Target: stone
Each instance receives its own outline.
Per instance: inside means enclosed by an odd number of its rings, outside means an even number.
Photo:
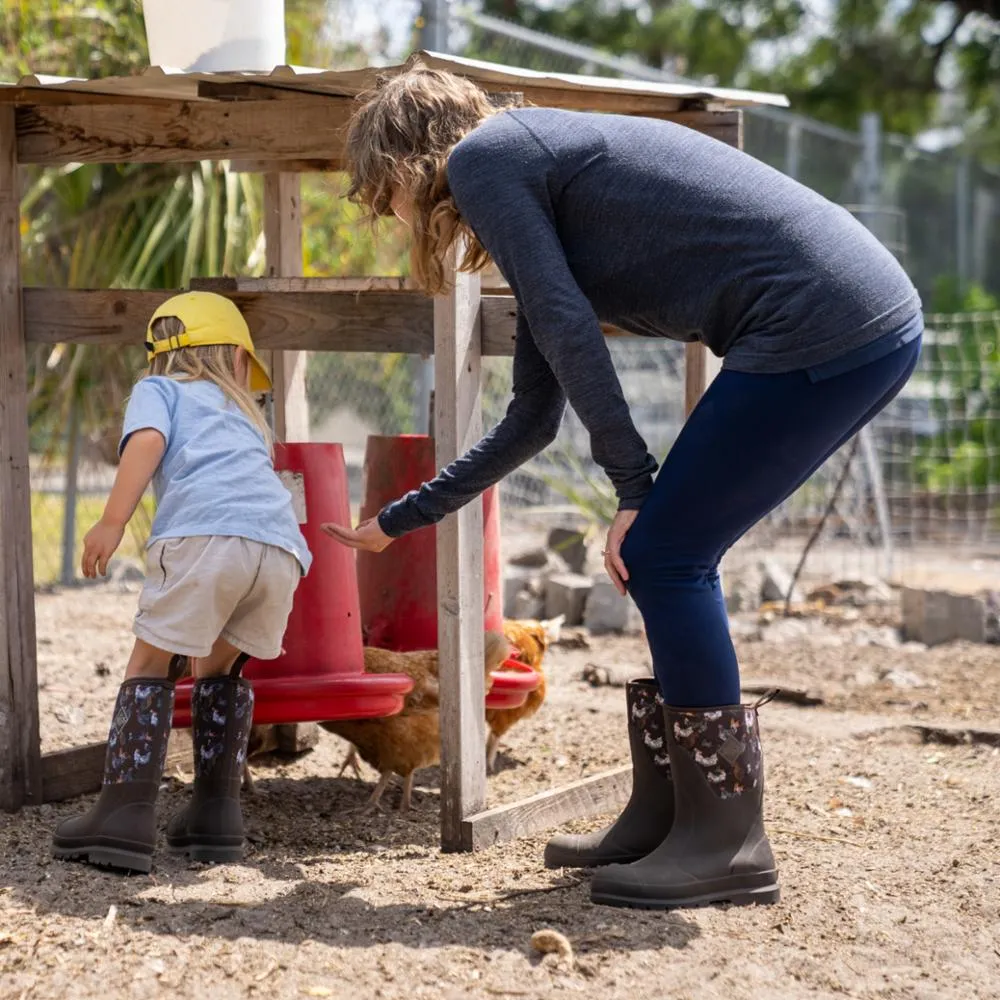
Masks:
[[[947,591],[904,587],[902,597],[903,639],[932,646],[959,639],[979,643],[987,642],[988,633],[987,600],[981,596],[951,593]]]
[[[107,568],[107,576],[110,581],[117,584],[134,583],[142,583],[145,579],[145,568],[139,561],[126,557],[116,556],[109,560]]]
[[[760,598],[762,602],[784,602],[792,582],[792,575],[773,559],[761,560],[760,567],[762,575]],[[804,599],[801,590],[796,586],[793,591],[791,599],[793,603],[802,603]]]
[[[763,582],[763,573],[759,564],[744,564],[732,570],[724,563],[720,575],[721,583],[728,613],[739,614],[758,610],[761,603],[761,593]]]
[[[556,553],[565,561],[570,572],[580,574],[584,573],[587,561],[587,538],[584,530],[578,528],[556,527],[549,532],[547,544],[549,551]]]
[[[605,573],[592,577],[592,587],[586,601],[583,624],[593,634],[622,633],[629,625],[631,600],[619,594],[610,578]]]
[[[504,570],[503,589],[503,613],[505,617],[515,617],[514,606],[518,597],[522,592],[530,591],[535,574],[535,570],[508,565]]]
[[[545,618],[553,619],[564,615],[564,624],[568,626],[582,625],[586,602],[593,585],[590,578],[577,574],[565,573],[551,576],[545,584]]]
[[[542,569],[547,567],[549,560],[549,553],[545,548],[537,547],[539,548],[530,549],[516,555],[509,560],[509,564],[513,567],[535,569]]]
[[[505,613],[505,617],[516,619],[540,620],[545,615],[546,607],[546,598],[525,588],[517,594],[512,605],[510,614]]]

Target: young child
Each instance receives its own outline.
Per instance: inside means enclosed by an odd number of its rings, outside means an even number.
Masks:
[[[154,807],[164,763],[174,701],[171,661],[177,656],[191,658],[195,680],[192,705],[195,780],[192,802],[167,825],[168,846],[199,861],[239,861],[244,847],[240,784],[253,712],[253,692],[238,673],[246,657],[277,658],[298,581],[308,569],[311,557],[294,515],[290,496],[273,469],[268,429],[250,393],[269,390],[271,381],[254,352],[249,330],[239,311],[227,298],[193,291],[170,299],[155,312],[147,330],[148,371],[135,387],[126,410],[116,479],[103,515],[85,538],[82,566],[85,577],[102,575],[151,479],[158,504],[148,548],[147,574],[133,625],[136,640],[115,705],[100,798],[88,813],[60,824],[54,834],[53,855],[148,873],[156,838]]]

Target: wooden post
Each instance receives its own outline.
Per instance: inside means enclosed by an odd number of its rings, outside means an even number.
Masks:
[[[300,175],[296,173],[267,173],[264,177],[264,226],[266,247],[267,277],[299,277],[303,272],[302,223],[300,204]],[[307,353],[303,351],[273,351],[270,362],[273,385],[275,435],[278,441],[309,441],[309,419],[305,380]]]
[[[41,803],[41,772],[37,683],[29,469],[26,352],[23,328],[20,274],[20,195],[16,157],[15,110],[10,106],[0,106],[0,808],[11,812],[26,803]]]
[[[483,570],[483,536],[482,503],[472,502],[437,525],[438,622],[440,675],[442,812],[441,816],[442,850],[463,850],[462,820],[482,810],[486,798]],[[479,276],[457,272],[455,264],[463,248],[452,249],[447,266],[453,284],[451,292],[434,300],[435,420],[436,462],[442,469],[478,441],[482,433],[480,287]]]

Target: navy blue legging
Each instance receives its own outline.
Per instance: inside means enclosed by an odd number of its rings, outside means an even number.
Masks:
[[[741,536],[805,482],[818,467],[894,398],[912,373],[920,353],[919,338],[876,360],[844,373],[814,382],[805,371],[771,375],[720,371],[689,418],[664,461],[651,492],[624,541],[621,554],[630,575],[629,589],[643,616],[656,676],[667,704],[683,707],[706,707],[737,704],[740,696],[739,673],[718,572],[721,557]]]

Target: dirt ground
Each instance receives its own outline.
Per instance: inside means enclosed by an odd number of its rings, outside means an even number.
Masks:
[[[600,998],[758,998],[845,997],[935,1000],[1000,998],[1000,747],[987,741],[1000,724],[1000,647],[954,645],[930,650],[900,645],[890,617],[850,622],[740,620],[735,627],[747,685],[775,682],[803,692],[812,706],[774,701],[761,710],[768,783],[767,820],[782,879],[783,900],[777,906],[654,913],[592,906],[585,874],[542,869],[543,835],[470,855],[442,855],[437,847],[437,771],[420,774],[414,816],[361,815],[370,783],[334,778],[345,744],[324,733],[316,750],[299,757],[255,760],[257,794],[245,803],[252,844],[244,864],[210,868],[158,854],[152,875],[128,877],[49,859],[52,825],[92,800],[40,807],[0,818],[0,997],[5,998],[254,997],[466,998],[574,996]],[[490,803],[509,801],[624,762],[623,691],[585,685],[580,676],[587,663],[645,664],[640,637],[614,637],[554,648],[546,661],[551,693],[539,715],[509,733],[490,791]],[[48,750],[102,738],[127,648],[135,594],[110,585],[37,598],[44,749]],[[560,930],[574,946],[572,964],[533,954],[530,936],[543,927]],[[166,779],[160,814],[164,818],[185,801],[190,774],[174,773]]]

